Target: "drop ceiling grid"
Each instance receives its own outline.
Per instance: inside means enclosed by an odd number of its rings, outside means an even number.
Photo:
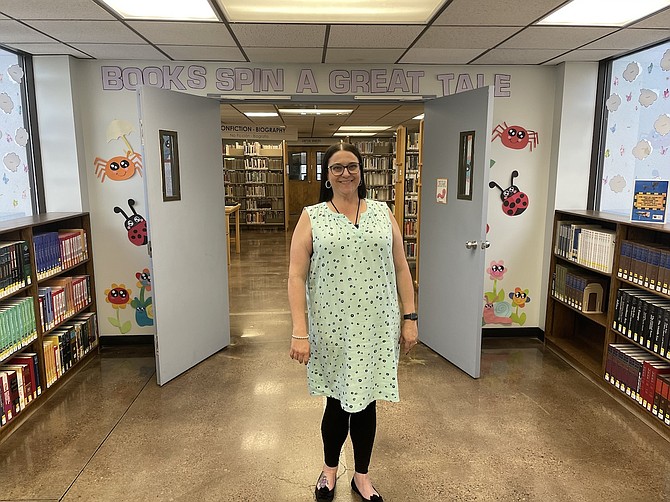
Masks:
[[[501,65],[510,64],[511,61],[516,61],[516,64],[520,64],[537,65],[563,54],[566,50],[538,49],[493,49],[471,63],[477,65],[483,64],[490,65]]]
[[[265,48],[282,47],[303,47],[322,48],[326,30],[326,25],[284,24],[232,24],[231,28],[244,48],[251,47]]]
[[[131,21],[127,24],[134,29],[152,43],[158,45],[175,45],[190,46],[195,45],[233,47],[237,45],[226,26],[222,23],[182,22]]]
[[[458,26],[454,27],[434,26],[429,28],[417,42],[414,47],[419,48],[473,49],[487,49],[498,44],[519,31],[519,28],[513,27],[468,27]]]
[[[239,49],[236,47],[204,46],[181,46],[159,45],[158,48],[170,56],[175,61],[215,61],[238,62],[247,62]]]
[[[84,19],[89,19],[110,20],[115,18],[111,14],[90,0],[0,0],[0,11],[12,17],[28,20],[29,19],[61,19],[65,20]],[[48,8],[44,7],[48,2]]]
[[[49,20],[43,21],[38,20],[34,21],[26,21],[27,24],[40,31],[47,33],[61,41],[69,43],[73,42],[96,43],[144,43],[144,40],[122,23],[117,21],[73,21]]]
[[[444,64],[448,65],[455,64],[466,64],[484,52],[482,49],[468,49],[420,48],[412,47],[403,57],[399,62],[402,64]]]
[[[314,63],[321,63],[322,53],[322,48],[267,48],[245,47],[244,49],[251,62],[256,63],[260,63],[277,64],[278,62],[287,63],[303,63],[307,64]]]
[[[53,43],[54,39],[33,29],[13,20],[0,20],[0,32],[2,35],[0,42],[7,44],[30,42],[36,42]]]
[[[327,48],[405,48],[414,41],[423,29],[424,25],[395,25],[391,27],[387,26],[373,25],[332,25],[330,31]]]
[[[534,49],[573,49],[615,32],[618,28],[600,28],[572,27],[568,29],[564,27],[548,26],[533,26],[525,29],[501,44],[495,48]]]
[[[632,25],[631,27],[636,28],[652,28],[665,29],[667,30],[670,25],[670,7],[660,12],[651,16],[646,19]]]
[[[663,38],[668,39],[670,36],[670,30],[640,29],[627,28],[614,33],[600,40],[594,42],[583,48],[592,49],[618,49],[623,50],[627,48],[644,46],[655,42]]]
[[[383,64],[394,64],[403,53],[404,49],[392,49],[371,48],[367,49],[359,48],[329,48],[326,53],[326,59],[325,63],[329,64],[342,63],[358,64],[360,63]]]
[[[529,0],[522,3],[520,8],[518,0],[453,0],[441,15],[434,22],[433,26],[452,25],[485,25],[508,26],[525,26],[544,16],[552,10],[565,2],[565,0]]]
[[[106,44],[72,43],[72,46],[88,54],[97,59],[116,59],[120,60],[129,59],[129,55],[132,55],[132,59],[165,60],[169,59],[159,51],[150,45],[122,44]]]

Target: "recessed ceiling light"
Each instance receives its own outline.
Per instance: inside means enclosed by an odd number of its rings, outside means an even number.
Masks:
[[[443,4],[446,0],[367,0],[340,0],[336,2],[326,2],[322,0],[295,0],[291,2],[279,2],[275,0],[217,0],[229,21],[234,22],[310,23],[336,24],[340,23],[375,24],[420,24],[428,22]]]
[[[325,109],[303,108],[289,108],[287,109],[279,109],[279,112],[283,114],[313,115],[345,115],[349,114],[354,110],[350,109]]]
[[[387,130],[392,126],[341,126],[337,131],[354,131],[361,132],[382,131]]]
[[[543,25],[566,25],[589,26],[624,26],[670,5],[670,0],[573,0],[541,20],[536,24]]]
[[[342,137],[363,137],[374,136],[377,134],[374,132],[343,132],[341,133],[337,132],[333,134],[333,136]]]
[[[418,115],[414,117],[413,116],[413,120],[423,120],[424,118],[424,114],[419,114],[421,115]]]
[[[207,0],[189,0],[187,3],[182,0],[101,0],[125,19],[191,20],[206,21],[220,21]]]
[[[274,112],[244,112],[244,114],[248,117],[278,117],[278,113]]]

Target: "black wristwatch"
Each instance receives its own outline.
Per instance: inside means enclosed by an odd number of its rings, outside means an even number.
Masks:
[[[403,315],[403,319],[408,320],[417,321],[418,319],[418,315],[416,312],[412,312],[412,313],[405,314]]]

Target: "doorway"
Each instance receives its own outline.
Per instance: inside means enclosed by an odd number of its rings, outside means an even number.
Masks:
[[[319,197],[321,177],[321,163],[326,147],[322,146],[311,147],[299,146],[290,146],[288,150],[288,177],[290,198],[289,199],[289,230],[294,229],[304,207],[315,204],[319,201]]]

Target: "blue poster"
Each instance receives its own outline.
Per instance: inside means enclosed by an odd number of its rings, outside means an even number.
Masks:
[[[668,184],[668,180],[635,180],[635,182],[631,220],[639,222],[661,223],[665,223],[667,202]]]

